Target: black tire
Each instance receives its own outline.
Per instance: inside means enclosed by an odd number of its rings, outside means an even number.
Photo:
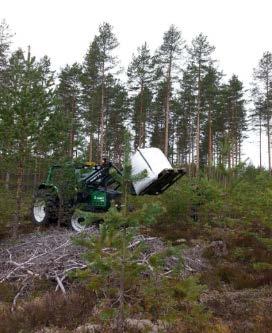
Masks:
[[[31,215],[33,224],[38,225],[42,225],[44,226],[50,224],[48,223],[56,222],[58,218],[58,199],[56,195],[53,190],[49,189],[39,189],[34,198],[31,210]]]

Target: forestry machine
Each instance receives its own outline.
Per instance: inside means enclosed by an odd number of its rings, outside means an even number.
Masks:
[[[87,224],[88,216],[94,216],[94,223],[103,219],[103,214],[113,205],[120,207],[120,201],[121,195],[120,186],[113,174],[112,169],[120,175],[123,173],[116,166],[104,159],[100,166],[92,162],[88,162],[81,165],[74,163],[59,165],[53,165],[49,168],[46,180],[39,186],[33,202],[32,211],[32,219],[34,224],[39,225],[47,225],[52,222],[67,223],[77,232],[84,230]],[[184,169],[173,169],[167,158],[160,149],[156,148],[137,149],[131,157],[132,171],[132,175],[135,175],[146,170],[147,176],[143,179],[131,184],[131,195],[157,195],[162,193],[172,185],[185,174]]]

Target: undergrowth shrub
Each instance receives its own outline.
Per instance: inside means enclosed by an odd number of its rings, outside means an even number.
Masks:
[[[217,179],[209,179],[205,176],[191,179],[184,177],[160,197],[167,211],[161,218],[165,223],[175,223],[190,224],[192,221],[192,211],[196,210],[197,214],[197,219],[198,224],[227,225],[234,227],[240,224],[245,224],[250,225],[258,223],[262,226],[267,228],[272,229],[272,178],[267,171],[261,171],[251,166],[248,167],[241,165],[238,169],[233,171],[232,177],[227,185],[224,182]]]
[[[5,233],[6,231],[6,227],[7,227],[10,222],[11,224],[13,214],[15,209],[15,201],[14,199],[15,197],[13,192],[8,190],[2,189],[0,187],[0,235]]]
[[[82,289],[72,291],[66,295],[54,292],[48,293],[41,297],[21,304],[16,311],[10,312],[9,308],[5,307],[0,310],[0,332],[3,333],[16,333],[15,332],[28,333],[32,332],[42,327],[54,327],[70,329],[74,329],[78,326],[88,321],[96,301],[96,297],[91,291],[81,288]]]
[[[14,220],[14,214],[16,206],[15,199],[15,193],[14,189],[5,189],[0,187],[0,238],[5,236],[8,234],[9,228],[12,224]],[[22,210],[21,214],[22,218],[20,222],[20,227],[30,222],[30,210],[32,199],[32,193],[26,191],[22,198]]]
[[[260,222],[271,229],[272,226],[272,221],[271,217],[272,209],[272,177],[265,171],[261,171],[257,172],[256,169],[249,167],[231,188],[229,192],[229,196],[232,212],[244,222],[247,223],[252,223],[256,221]]]
[[[185,176],[181,179],[173,186],[159,197],[159,199],[166,209],[165,213],[160,216],[158,224],[154,228],[155,233],[167,239],[174,240],[180,238],[185,238],[187,239],[194,238],[206,232],[204,230],[208,226],[216,223],[220,223],[224,215],[224,196],[225,194],[220,184],[213,180],[209,180],[205,177],[199,179],[195,178],[191,179]]]
[[[136,311],[143,313],[153,321],[164,320],[170,324],[169,328],[169,332],[179,332],[179,328],[183,327],[183,332],[210,332],[212,325],[212,314],[199,303],[200,296],[206,289],[205,285],[200,284],[198,276],[194,276],[183,279],[176,277],[170,277],[167,279],[161,279],[157,281],[150,279],[145,280],[140,286],[138,297],[140,297],[141,302],[139,303],[140,307]]]
[[[225,238],[226,245],[228,250],[222,261],[215,257],[208,257],[212,264],[212,268],[210,271],[202,273],[201,282],[203,283],[207,283],[210,288],[221,288],[223,283],[231,286],[236,289],[255,288],[262,286],[272,284],[272,252],[270,247],[270,239],[261,237],[255,232],[245,230],[240,228],[239,230],[228,232]]]
[[[165,223],[174,221],[177,222],[181,221],[186,224],[191,221],[191,209],[193,204],[196,200],[194,191],[189,178],[183,176],[183,178],[161,195],[159,199],[166,208],[166,213],[161,216],[161,221],[162,219]]]
[[[160,197],[166,209],[166,213],[161,216],[160,221],[154,228],[154,233],[171,240],[181,238],[192,239],[201,237],[208,241],[215,240],[222,240],[226,245],[227,251],[223,258],[213,257],[208,258],[213,266],[211,272],[202,273],[201,282],[206,283],[212,288],[220,288],[224,284],[228,284],[237,289],[254,288],[272,283],[272,240],[272,178],[267,171],[257,169],[251,166],[240,165],[235,169],[230,170],[227,177],[209,179],[203,175],[198,178],[192,178],[184,177]],[[195,219],[192,213],[196,212]]]

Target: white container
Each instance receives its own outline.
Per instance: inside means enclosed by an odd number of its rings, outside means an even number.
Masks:
[[[138,148],[131,158],[132,170],[132,175],[136,175],[145,170],[147,171],[147,177],[137,182],[134,182],[133,184],[136,194],[138,195],[144,190],[151,184],[158,179],[158,175],[165,169],[173,169],[167,158],[160,149],[156,148],[144,148],[140,149]]]

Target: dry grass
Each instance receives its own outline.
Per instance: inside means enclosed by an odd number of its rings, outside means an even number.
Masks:
[[[238,291],[213,291],[202,296],[202,303],[212,310],[213,314],[223,322],[228,324],[230,328],[230,332],[241,333],[247,332],[248,333],[257,333],[255,332],[270,333],[272,330],[272,297],[272,291],[271,287],[268,286],[256,289],[246,289]]]
[[[93,293],[85,289],[81,288],[76,290],[72,290],[66,295],[58,293],[47,293],[43,296],[28,302],[21,303],[13,313],[6,307],[2,308],[0,315],[0,332],[2,333],[31,332],[43,327],[56,327],[69,330],[74,329],[83,323],[87,322],[91,315],[96,299]]]

